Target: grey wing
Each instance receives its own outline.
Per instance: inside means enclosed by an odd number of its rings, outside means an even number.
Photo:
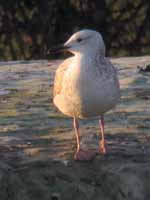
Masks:
[[[59,94],[61,93],[62,85],[64,74],[66,71],[67,70],[72,58],[70,58],[66,59],[63,63],[62,62],[56,71],[55,75],[54,84],[53,95],[54,97]]]

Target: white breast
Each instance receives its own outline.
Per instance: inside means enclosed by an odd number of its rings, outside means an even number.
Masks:
[[[64,76],[63,81],[63,85],[61,94],[55,98],[55,102],[61,111],[65,114],[71,116],[76,116],[81,118],[85,117],[89,117],[101,115],[110,109],[116,104],[119,97],[119,93],[118,82],[116,74],[113,69],[111,75],[111,69],[103,71],[96,67],[96,63],[91,60],[83,60],[75,60],[69,67]],[[110,66],[105,66],[108,67]]]

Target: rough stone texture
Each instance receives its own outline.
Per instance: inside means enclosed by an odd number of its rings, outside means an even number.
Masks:
[[[106,137],[110,151],[107,155],[97,155],[91,162],[77,162],[73,161],[73,153],[75,150],[75,142],[74,133],[72,129],[72,121],[59,113],[52,103],[52,85],[54,76],[54,72],[59,61],[52,61],[51,64],[46,61],[23,61],[4,63],[0,62],[0,168],[0,200],[63,200],[77,199],[80,200],[123,200],[127,199],[132,200],[146,200],[150,199],[150,133],[150,72],[139,71],[136,66],[144,66],[150,63],[150,57],[146,56],[144,57],[111,59],[119,71],[122,95],[121,101],[115,109],[106,114]],[[98,149],[99,132],[97,119],[81,120],[82,145],[86,148]]]

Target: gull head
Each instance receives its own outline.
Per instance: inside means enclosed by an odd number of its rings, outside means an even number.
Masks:
[[[70,37],[64,45],[64,46],[66,49],[74,54],[79,54],[77,53],[83,54],[94,53],[98,53],[104,56],[105,54],[105,45],[102,37],[100,33],[96,31],[92,30],[90,30],[84,29],[86,30],[82,30],[78,32],[77,32]]]
[[[105,56],[105,45],[102,37],[100,33],[96,31],[87,29],[85,29],[80,31],[79,31],[73,34],[64,44],[52,49],[53,50],[55,50],[52,52],[63,51],[68,51],[76,55],[77,54],[96,54],[98,53],[100,55]]]

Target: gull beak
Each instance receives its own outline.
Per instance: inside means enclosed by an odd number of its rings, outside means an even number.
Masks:
[[[50,54],[55,54],[66,51],[69,49],[69,46],[68,46],[64,44],[60,44],[62,45],[58,45],[49,49],[47,53]]]

